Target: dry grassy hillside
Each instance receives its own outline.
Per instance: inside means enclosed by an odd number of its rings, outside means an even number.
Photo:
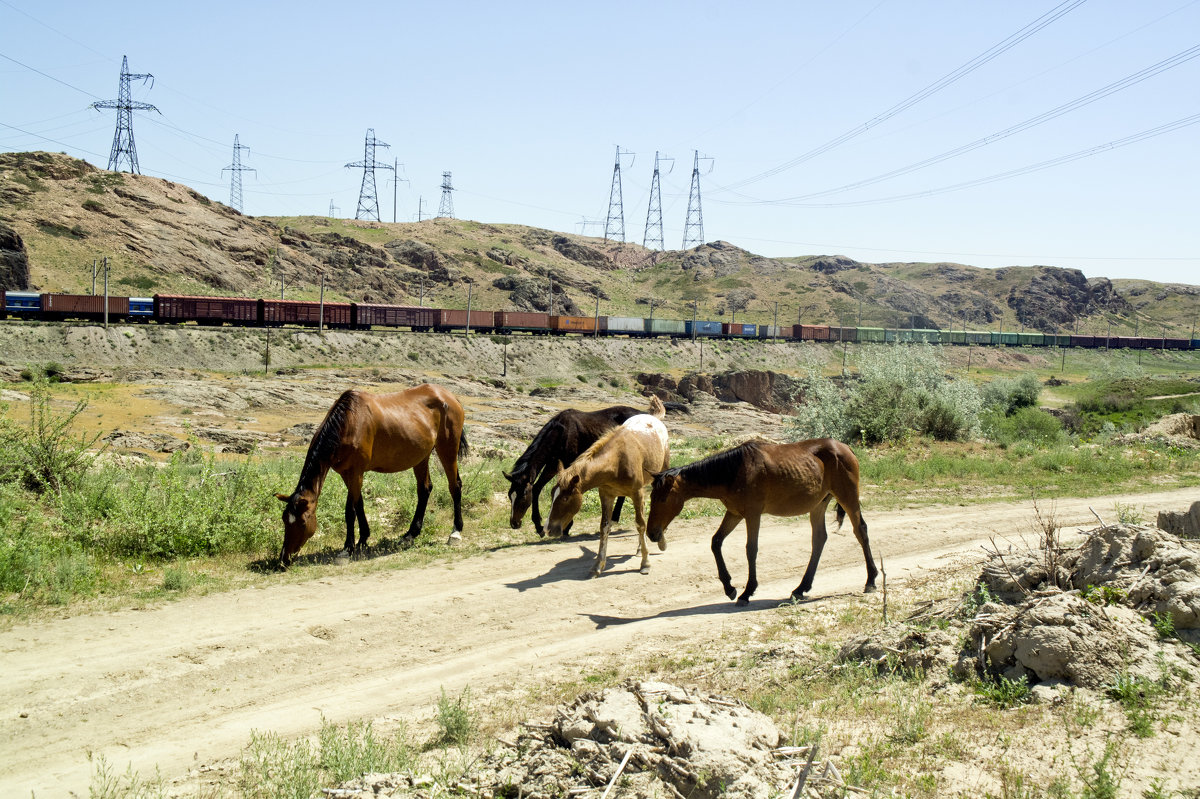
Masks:
[[[190,293],[278,296],[281,276],[288,298],[316,298],[323,274],[327,298],[467,307],[577,313],[690,318],[693,311],[701,318],[787,324],[795,321],[888,327],[922,327],[1131,333],[1135,330],[1189,336],[1200,308],[1200,287],[1088,278],[1078,271],[1049,266],[984,269],[949,263],[860,263],[840,255],[766,259],[719,240],[688,251],[653,252],[639,246],[521,226],[449,219],[393,224],[316,217],[256,218],[245,216],[182,185],[144,176],[107,172],[61,154],[0,153],[0,284],[51,291],[90,291],[93,259],[108,256],[112,265],[110,290],[125,294]],[[23,250],[28,259],[27,276],[18,265]]]

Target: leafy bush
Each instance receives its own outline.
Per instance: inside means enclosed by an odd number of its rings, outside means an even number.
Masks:
[[[982,404],[985,409],[999,409],[1007,416],[1022,408],[1036,407],[1041,387],[1036,375],[1026,374],[1018,378],[1003,378],[995,380],[982,387],[981,392]]]
[[[1008,415],[1002,414],[999,406],[993,406],[982,413],[981,420],[982,433],[988,438],[1004,445],[1010,445],[1020,442],[1027,442],[1042,446],[1057,444],[1063,440],[1063,426],[1055,416],[1035,407],[1023,407]]]
[[[77,416],[85,410],[88,403],[86,399],[79,400],[73,409],[62,415],[52,409],[47,380],[39,376],[32,381],[28,405],[30,417],[28,429],[8,422],[0,426],[0,480],[15,480],[36,493],[61,492],[78,484],[92,461],[91,447],[99,437],[99,432],[93,435],[81,434],[76,438],[69,430]]]
[[[804,381],[805,403],[788,424],[789,433],[798,438],[827,436],[870,444],[902,441],[914,434],[926,435],[939,440],[954,440],[971,437],[979,431],[980,393],[970,381],[951,379],[946,373],[942,354],[930,345],[870,347],[861,354],[859,361],[860,380],[849,383],[842,392],[832,382],[811,371]]]

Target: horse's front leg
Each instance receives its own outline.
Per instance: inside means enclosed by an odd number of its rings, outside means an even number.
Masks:
[[[649,554],[646,538],[646,531],[647,525],[643,510],[644,492],[642,488],[638,488],[631,497],[636,513],[636,524],[639,540],[639,546],[641,558],[640,574],[648,574],[650,569]],[[665,549],[665,534],[660,543],[660,548]]]
[[[593,568],[589,576],[593,578],[599,577],[605,568],[608,538],[612,526],[611,517],[612,507],[614,503],[613,497],[601,491],[600,495],[601,505],[600,530],[597,557]]]
[[[555,473],[548,464],[538,474],[533,484],[532,493],[531,515],[538,537],[544,537],[545,533],[539,506],[539,497],[544,487],[554,477]],[[564,528],[563,534],[565,538],[567,532]]]
[[[809,514],[812,531],[812,540],[810,560],[801,582],[792,593],[793,599],[800,599],[811,590],[818,565],[827,537],[826,523],[825,518],[829,497],[826,497],[819,506],[811,510]],[[851,522],[856,522],[857,518],[852,518]]]
[[[748,565],[748,579],[746,587],[735,603],[739,606],[744,606],[748,604],[750,598],[755,592],[758,586],[756,571],[756,562],[758,550],[758,540],[761,515],[754,514],[746,517],[747,538],[746,543],[746,554]]]
[[[739,515],[727,510],[723,519],[712,539],[711,547],[716,562],[719,579],[726,595],[730,599],[734,599],[736,592],[731,581],[731,577],[724,560],[721,549],[724,540],[743,518]]]
[[[429,472],[429,460],[428,455],[424,460],[414,466],[413,471],[416,482],[417,496],[417,502],[410,525],[402,540],[402,545],[410,547],[422,531],[424,515],[426,511],[428,500],[432,491],[432,482]]]
[[[346,536],[344,544],[344,552],[349,555],[355,552],[354,523],[357,517],[360,523],[360,543],[364,546],[369,533],[369,527],[367,523],[362,498],[363,476],[360,472],[356,474],[344,474],[343,478],[347,489],[347,494],[345,510]]]

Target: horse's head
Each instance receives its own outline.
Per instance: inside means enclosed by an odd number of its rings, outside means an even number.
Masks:
[[[560,472],[558,481],[552,491],[552,504],[546,526],[546,535],[552,538],[561,537],[570,527],[575,516],[583,505],[583,493],[580,489],[580,475],[575,472],[568,474]]]
[[[508,494],[510,505],[510,525],[512,529],[519,529],[525,515],[533,501],[533,483],[532,476],[528,470],[515,468],[513,473],[502,472],[503,476],[510,482],[510,488]]]
[[[274,495],[286,505],[283,514],[284,538],[280,556],[280,567],[287,568],[298,551],[315,534],[317,527],[316,500],[298,492],[291,495],[278,494]]]
[[[686,498],[680,488],[681,479],[673,470],[655,473],[651,484],[650,507],[647,522],[646,533],[649,539],[659,545],[660,549],[666,549],[665,528],[680,514]]]

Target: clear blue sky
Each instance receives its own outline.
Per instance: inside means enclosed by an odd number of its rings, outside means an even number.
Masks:
[[[630,150],[622,171],[625,239],[642,242],[654,151],[675,157],[673,172],[662,177],[666,246],[681,247],[694,149],[709,157],[701,179],[705,241],[722,239],[763,255],[844,254],[863,261],[953,261],[982,266],[1047,264],[1080,268],[1085,274],[1200,284],[1197,196],[1200,90],[1200,3],[1196,0],[959,2],[852,0],[841,2],[379,3],[118,3],[0,0],[0,149],[65,151],[104,168],[112,143],[116,112],[90,110],[89,103],[117,98],[121,57],[156,80],[134,84],[133,97],[163,112],[135,114],[134,129],[142,173],[183,183],[227,203],[233,136],[251,149],[244,156],[244,212],[256,215],[325,215],[332,201],[344,218],[355,214],[362,172],[343,165],[362,158],[366,129],[391,146],[376,157],[402,163],[397,220],[415,220],[419,198],[436,213],[442,171],[453,172],[455,216],[601,235],[608,205],[615,146]],[[377,184],[383,221],[391,221],[393,185],[383,171]],[[1057,13],[1061,16],[1000,53],[993,48]],[[1105,149],[1145,133],[1151,137]]]

